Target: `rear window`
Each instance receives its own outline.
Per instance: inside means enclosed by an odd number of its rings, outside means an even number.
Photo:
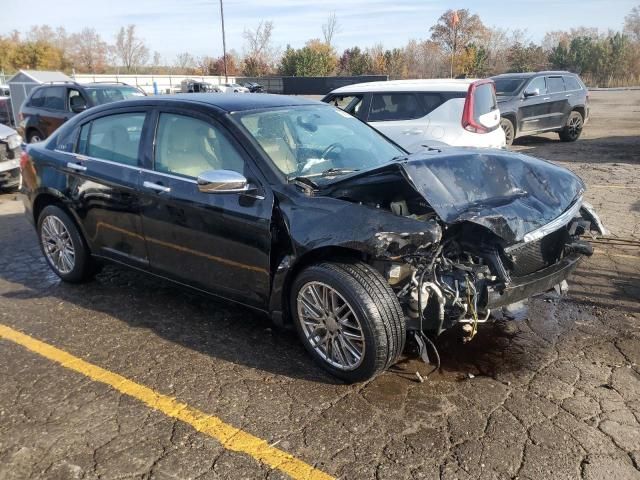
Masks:
[[[576,78],[572,76],[565,76],[564,78],[564,82],[566,90],[570,91],[573,90],[578,90],[582,89],[582,87],[577,78]]]
[[[474,116],[474,120],[478,121],[479,117],[497,109],[497,101],[493,83],[485,83],[487,84],[482,84],[476,87],[474,95],[473,112]]]
[[[65,105],[66,91],[65,87],[47,87],[43,107],[48,109],[55,110],[65,110]]]
[[[466,92],[420,92],[422,93],[417,93],[417,95],[422,104],[424,111],[424,115],[427,115],[451,99],[460,98],[466,98]]]
[[[30,100],[29,105],[29,106],[39,108],[44,106],[45,94],[46,89],[44,88],[40,88],[35,90]]]
[[[558,76],[559,77],[547,77],[547,87],[548,93],[552,93],[563,92],[565,88],[564,82],[562,77]]]
[[[144,113],[126,113],[106,116],[97,119],[83,126],[80,134],[79,151],[95,158],[102,159],[133,166],[138,164],[138,152],[145,115]]]
[[[390,93],[388,94],[373,94],[368,121],[394,121],[414,119],[419,118],[425,115],[424,110],[418,101],[416,95],[412,93]]]

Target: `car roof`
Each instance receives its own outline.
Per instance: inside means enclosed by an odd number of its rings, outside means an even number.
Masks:
[[[441,91],[466,92],[470,84],[477,79],[411,79],[409,80],[379,81],[354,84],[335,89],[330,93],[345,93],[368,92],[406,91],[410,92],[415,91]]]
[[[491,77],[492,79],[511,78],[530,78],[534,76],[543,75],[566,75],[577,76],[577,74],[566,71],[540,71],[538,72],[533,72],[511,73],[507,73],[498,75]]]
[[[160,105],[170,103],[191,103],[195,105],[208,105],[227,112],[232,112],[265,109],[291,106],[314,105],[328,106],[324,103],[300,97],[270,94],[254,94],[250,93],[244,94],[198,93],[179,93],[181,94],[163,95],[142,97],[111,103],[98,107],[94,107],[90,111],[106,110],[112,107],[134,106],[141,103],[148,105]]]

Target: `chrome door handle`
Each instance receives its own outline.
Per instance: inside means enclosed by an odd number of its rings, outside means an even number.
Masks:
[[[162,185],[153,182],[145,181],[143,183],[143,187],[162,193],[168,193],[172,190],[171,189],[170,187],[166,187]]]
[[[571,95],[573,94],[567,94],[564,96],[569,97],[573,96]]]
[[[405,134],[410,135],[418,135],[423,133],[423,130],[417,129],[407,129],[409,130],[405,130],[401,133]]]
[[[68,168],[79,172],[83,172],[87,170],[87,167],[84,166],[77,163],[68,162],[67,165]]]
[[[550,99],[550,97],[544,97],[543,100],[545,100],[545,101]]]

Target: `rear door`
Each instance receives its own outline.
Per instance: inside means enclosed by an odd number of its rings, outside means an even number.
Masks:
[[[270,282],[271,219],[273,203],[273,196],[242,148],[222,124],[208,116],[181,109],[162,109],[156,113],[154,121],[156,134],[150,168],[143,171],[142,177],[143,195],[142,219],[151,265],[156,272],[185,284],[228,298],[262,308],[266,307]],[[197,177],[206,171],[231,170],[243,174],[257,189],[249,194],[200,192],[197,185]]]
[[[43,129],[42,133],[48,137],[59,127],[73,115],[66,109],[67,87],[63,85],[61,86],[54,86],[46,87],[41,109],[40,118],[40,124]]]
[[[569,114],[571,110],[569,99],[571,94],[566,92],[563,76],[558,75],[546,77],[548,95],[550,98],[548,107],[549,109],[549,128],[559,128],[565,125]]]
[[[545,76],[534,77],[523,90],[523,95],[518,112],[518,131],[523,133],[540,131],[550,127],[549,117],[550,113],[549,108],[550,97],[547,93],[547,86]],[[531,95],[526,94],[531,93]]]
[[[63,168],[69,173],[69,188],[75,211],[80,218],[87,239],[94,253],[124,263],[139,267],[148,267],[146,246],[142,232],[139,191],[140,175],[140,160],[143,147],[141,140],[148,112],[144,108],[122,110],[94,118],[81,125],[75,147],[68,152],[58,151],[57,154],[64,156]]]

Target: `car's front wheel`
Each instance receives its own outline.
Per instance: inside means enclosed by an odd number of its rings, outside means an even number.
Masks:
[[[43,209],[38,218],[37,227],[41,249],[49,266],[62,280],[73,283],[78,283],[90,279],[96,271],[95,265],[76,225],[67,213],[56,205],[50,205]]]
[[[404,347],[406,329],[402,309],[393,291],[380,273],[364,262],[325,262],[307,267],[297,277],[292,285],[291,310],[298,333],[306,348],[320,365],[330,373],[348,382],[364,381],[373,377],[396,362]]]
[[[511,146],[515,138],[515,129],[513,124],[510,119],[506,118],[501,118],[500,125],[503,131],[504,131],[506,144],[507,146]]]
[[[584,124],[583,116],[580,112],[576,111],[572,111],[569,116],[566,124],[564,128],[559,132],[559,136],[561,141],[570,142],[577,141],[581,134]]]

